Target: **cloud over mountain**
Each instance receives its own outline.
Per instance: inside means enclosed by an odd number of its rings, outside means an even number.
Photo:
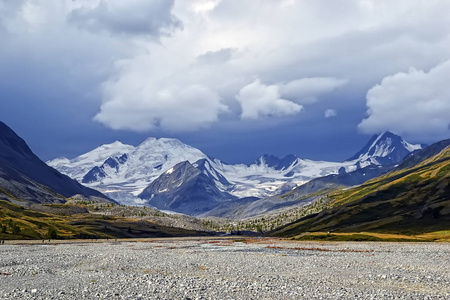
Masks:
[[[110,95],[101,107],[101,111],[95,116],[95,120],[105,124],[115,129],[127,129],[139,131],[147,131],[160,127],[170,131],[187,131],[200,128],[211,124],[218,120],[219,114],[227,111],[227,107],[221,103],[221,98],[217,93],[206,86],[197,84],[182,86],[170,86],[163,89],[157,89],[151,85],[146,85],[138,79],[129,74],[129,76],[123,76],[119,81],[112,83],[104,84],[104,92]]]
[[[241,104],[242,110],[241,119],[256,119],[260,116],[276,116],[294,114],[298,113],[304,108],[300,105],[284,99],[280,99],[279,88],[275,85],[270,85],[270,86],[262,84],[258,79],[252,83],[242,88],[236,98],[237,101]]]
[[[436,82],[432,69],[447,68],[443,62],[450,60],[450,19],[446,16],[450,8],[450,2],[443,0],[427,1],[415,0],[395,2],[369,0],[365,1],[327,0],[308,1],[170,0],[143,1],[93,0],[19,0],[0,2],[0,90],[3,100],[0,118],[14,126],[14,121],[27,119],[36,128],[54,138],[69,151],[83,145],[77,144],[67,145],[67,137],[91,135],[91,142],[104,138],[105,131],[114,139],[126,134],[138,142],[144,133],[150,135],[187,137],[225,152],[224,146],[248,141],[258,151],[273,151],[259,149],[268,145],[278,145],[278,153],[282,156],[290,144],[292,151],[312,146],[309,154],[315,155],[313,139],[332,131],[337,138],[352,143],[362,142],[366,137],[357,136],[355,128],[361,123],[359,133],[369,133],[386,129],[402,134],[415,141],[432,142],[448,134],[448,126],[442,118],[448,106],[436,100],[437,105],[444,105],[435,113],[432,108],[417,109],[418,104],[427,106],[423,100],[431,95],[431,90],[441,90],[441,83],[427,85],[407,103],[397,75],[404,71],[410,82],[422,69],[427,82]],[[394,92],[399,94],[397,102],[404,103],[397,122],[392,118],[384,122],[392,106],[378,96],[395,97]],[[428,121],[418,134],[405,129],[408,123],[405,116]],[[329,107],[340,113],[338,117],[325,120],[324,113]],[[270,132],[283,132],[284,136],[276,135],[279,140],[266,143]],[[31,131],[26,137],[32,146],[41,142]],[[385,87],[395,80],[395,87],[391,94]],[[220,135],[228,140],[220,145],[216,137]],[[297,145],[288,139],[297,136]]]
[[[412,136],[425,138],[430,136],[436,139],[444,139],[450,135],[450,87],[447,80],[450,76],[450,61],[447,61],[433,68],[427,72],[413,68],[406,72],[401,72],[384,78],[381,83],[375,86],[368,91],[367,96],[368,117],[359,124],[359,128],[366,133],[374,133],[386,130],[391,130],[406,136]]]

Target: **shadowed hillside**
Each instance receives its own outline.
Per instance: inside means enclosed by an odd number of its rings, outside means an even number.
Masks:
[[[69,177],[50,167],[36,156],[31,150],[23,139],[18,136],[13,130],[0,121],[0,199],[6,200],[22,204],[31,203],[64,203],[66,199],[77,195],[92,200],[103,202],[115,202],[98,191],[85,187]]]

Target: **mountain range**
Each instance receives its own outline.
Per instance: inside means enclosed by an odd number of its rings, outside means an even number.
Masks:
[[[443,140],[411,155],[389,173],[370,180],[359,186],[348,189],[337,189],[327,194],[329,205],[317,213],[308,215],[294,222],[276,229],[270,234],[278,236],[291,237],[300,235],[306,232],[331,232],[335,233],[356,232],[373,232],[414,235],[432,232],[437,234],[447,232],[450,226],[450,140]]]
[[[251,164],[230,165],[208,156],[198,149],[185,144],[178,140],[165,138],[149,138],[136,147],[119,142],[103,145],[74,159],[58,158],[47,162],[50,166],[92,188],[97,189],[122,204],[136,204],[153,206],[159,209],[169,210],[194,215],[206,214],[220,206],[230,206],[276,197],[317,178],[328,176],[338,176],[338,181],[347,178],[348,183],[357,184],[386,172],[395,166],[407,155],[422,148],[422,146],[408,143],[399,136],[389,132],[385,132],[371,138],[367,145],[349,159],[343,162],[312,161],[291,154],[281,159],[271,155],[263,155]]]
[[[345,238],[342,234],[360,232],[417,235],[427,235],[426,239],[441,239],[447,232],[450,220],[450,140],[444,140],[425,147],[409,144],[389,131],[372,138],[364,148],[348,160],[341,163],[307,161],[291,154],[282,159],[269,155],[264,155],[250,165],[229,165],[205,155],[199,150],[172,139],[147,139],[142,145],[135,147],[118,142],[100,147],[69,162],[78,166],[66,168],[90,184],[109,181],[109,189],[116,183],[116,195],[128,193],[113,177],[120,173],[125,183],[127,178],[146,180],[148,175],[153,176],[149,183],[132,197],[144,205],[199,217],[214,216],[238,219],[239,228],[256,228],[263,225],[270,235],[308,239],[375,238],[363,234]],[[138,215],[146,214],[153,209],[146,207],[137,208],[111,205],[114,201],[101,193],[85,186],[49,166],[38,158],[21,138],[0,121],[0,199],[1,221],[4,238],[40,238],[48,235],[51,228],[58,228],[58,233],[68,237],[131,237],[208,234],[158,225],[140,220],[134,221],[124,218],[124,209],[141,209]],[[266,197],[240,197],[234,194],[237,186],[251,180],[268,185],[274,182],[274,178],[284,183],[272,191],[273,195]],[[313,178],[300,186],[291,178],[308,177],[309,170],[333,171],[330,175]],[[99,207],[117,209],[122,218],[88,213]],[[217,224],[209,223],[211,219],[203,219],[201,223],[217,229]],[[135,193],[136,180],[127,187]],[[170,214],[162,214],[177,221],[180,217]],[[247,184],[250,189],[258,190],[257,185]],[[161,212],[154,210],[154,216],[160,216]],[[130,164],[141,167],[134,171]],[[148,162],[160,163],[152,167]],[[327,169],[322,166],[334,166]]]

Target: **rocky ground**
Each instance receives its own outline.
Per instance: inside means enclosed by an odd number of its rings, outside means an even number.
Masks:
[[[450,299],[450,243],[433,243],[299,242],[269,239],[258,239],[226,238],[220,239],[161,239],[134,241],[81,241],[66,243],[21,243],[0,245],[0,299],[229,299]]]

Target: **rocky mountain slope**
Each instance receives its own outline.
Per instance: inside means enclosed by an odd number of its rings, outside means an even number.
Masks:
[[[329,194],[330,200],[329,208],[319,213],[309,215],[297,221],[277,229],[270,234],[280,236],[295,236],[305,232],[313,232],[317,231],[328,232],[358,232],[362,231],[416,234],[450,229],[450,147],[448,146],[439,153],[414,165],[404,169],[398,169],[366,182],[360,186],[353,188],[339,191]],[[441,146],[432,144],[430,149],[426,149],[416,155],[420,156],[426,153],[431,153]]]
[[[258,199],[245,198],[230,202],[224,203],[210,211],[205,213],[204,216],[214,216],[238,219],[253,217],[266,214],[279,212],[294,207],[302,206],[310,203],[332,190],[361,184],[368,180],[382,175],[388,172],[394,168],[395,164],[399,162],[405,153],[415,153],[419,152],[420,145],[411,145],[392,133],[387,132],[373,137],[365,147],[355,155],[351,161],[351,167],[342,167],[337,174],[332,174],[315,178],[299,186],[294,186],[285,193],[269,197],[265,197]],[[291,164],[298,159],[293,156],[281,161],[275,157],[266,156],[267,165],[282,169]]]
[[[399,136],[387,131],[381,134],[373,136],[366,145],[366,146],[353,156],[346,161],[355,161],[360,168],[371,165],[382,165],[380,166],[392,165],[401,162],[406,156],[415,151],[420,150],[424,147],[419,144],[411,144],[405,141]]]
[[[148,138],[137,147],[123,144],[117,141],[111,144],[103,145],[91,151],[73,159],[60,158],[47,162],[50,166],[52,166],[71,177],[91,187],[95,187],[111,197],[125,204],[136,204],[137,195],[160,175],[178,163],[185,161],[193,163],[200,159],[207,157],[204,153],[175,139],[171,139],[163,138],[159,139],[153,138]]]
[[[21,138],[4,123],[0,122],[0,199],[11,201],[20,202],[60,203],[65,202],[67,198],[78,195],[92,200],[101,201],[111,201],[108,197],[95,190],[85,187],[69,177],[50,167],[36,156],[30,149],[22,138]]]
[[[236,197],[220,190],[217,187],[213,179],[205,174],[199,169],[186,161],[178,164],[168,170],[150,184],[138,197],[142,199],[147,199],[146,204],[164,210],[169,210],[195,216],[210,210],[223,202],[234,200]]]
[[[105,193],[109,196],[124,204],[148,204],[147,200],[143,200],[138,197],[144,189],[160,176],[177,164],[186,161],[195,167],[212,180],[220,192],[230,194],[238,198],[246,198],[251,197],[264,198],[282,194],[315,178],[326,176],[332,174],[342,174],[354,171],[369,166],[380,166],[391,165],[398,162],[401,157],[421,147],[420,145],[412,145],[406,142],[402,138],[391,133],[387,132],[372,138],[368,145],[361,150],[350,160],[338,162],[314,161],[300,158],[294,155],[289,155],[282,159],[269,155],[263,155],[253,163],[249,165],[244,164],[230,165],[216,159],[212,159],[202,152],[175,139],[162,139],[149,138],[140,145],[135,147],[117,142],[102,146],[78,157],[73,159],[60,158],[48,162],[49,165],[78,180]],[[361,175],[364,180],[370,179],[369,175]]]
[[[396,167],[397,170],[405,169],[413,167],[430,158],[436,155],[449,146],[450,146],[450,139],[446,139],[433,144],[422,149],[423,150],[416,151],[410,154],[399,164]]]

